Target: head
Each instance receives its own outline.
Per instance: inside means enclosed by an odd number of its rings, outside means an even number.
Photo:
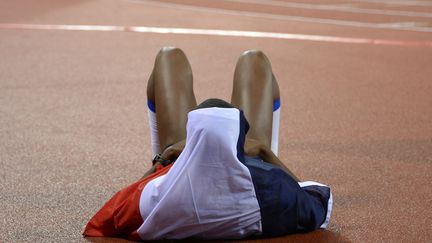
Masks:
[[[242,111],[231,104],[221,99],[212,98],[206,100],[200,104],[188,114],[188,120],[187,133],[191,140],[195,138],[196,135],[200,136],[201,141],[207,141],[206,146],[215,148],[211,150],[214,152],[220,151],[222,147],[229,146],[229,141],[234,142],[236,145],[237,156],[240,161],[244,161],[244,146],[246,134],[249,129],[249,125]],[[237,134],[231,134],[238,128]],[[236,140],[229,140],[230,137]],[[233,131],[232,127],[237,127]],[[190,140],[187,140],[187,145]],[[234,124],[238,121],[237,125]],[[219,141],[225,141],[222,143]],[[201,143],[202,146],[205,143]]]
[[[209,98],[198,105],[194,110],[206,108],[234,108],[240,110],[241,116],[241,123],[243,124],[242,126],[244,129],[244,133],[246,134],[250,127],[248,122],[243,113],[244,112],[231,104],[221,99],[215,98]]]
[[[213,107],[224,108],[236,108],[231,104],[221,99],[213,98],[211,98],[204,101],[195,108],[196,109],[209,108]]]
[[[245,140],[245,136],[247,133],[250,127],[248,122],[244,115],[242,110],[241,110],[229,103],[221,99],[215,98],[211,98],[204,101],[195,108],[194,110],[202,109],[207,108],[234,108],[240,110],[240,128],[242,136],[239,137],[239,146],[238,148],[239,154],[243,154],[243,148]]]

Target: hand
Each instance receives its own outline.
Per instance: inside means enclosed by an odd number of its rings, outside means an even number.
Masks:
[[[246,156],[247,155],[253,157],[258,156],[264,161],[271,164],[278,166],[296,181],[300,181],[298,177],[297,177],[286,167],[284,163],[281,162],[277,156],[273,153],[269,147],[261,143],[257,140],[253,139],[246,139],[244,148]]]
[[[263,149],[263,145],[257,140],[253,139],[246,139],[244,147],[245,155],[253,157],[260,156],[261,153]]]
[[[176,160],[183,150],[185,146],[185,140],[180,141],[168,147],[162,152],[161,157],[162,157],[169,160],[174,161]]]

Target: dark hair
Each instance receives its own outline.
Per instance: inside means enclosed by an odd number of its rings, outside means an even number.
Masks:
[[[225,108],[236,108],[231,104],[221,99],[215,98],[211,98],[204,101],[195,108],[195,109],[208,108],[214,107]]]

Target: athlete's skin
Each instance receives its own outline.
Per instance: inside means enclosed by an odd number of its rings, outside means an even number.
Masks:
[[[153,70],[150,76],[147,87],[147,96],[150,101],[157,105],[156,112],[159,140],[163,158],[175,160],[181,152],[185,146],[187,113],[197,106],[196,100],[193,90],[193,77],[190,63],[182,50],[174,47],[164,47],[157,54]],[[239,58],[236,65],[233,83],[233,88],[231,100],[232,105],[242,110],[250,126],[249,132],[247,133],[245,145],[245,154],[249,156],[258,156],[265,161],[277,165],[297,181],[298,179],[278,158],[270,149],[271,142],[273,111],[273,101],[279,98],[279,88],[268,59],[264,53],[258,50],[250,50],[243,53]],[[156,167],[152,167],[144,176],[152,173]]]

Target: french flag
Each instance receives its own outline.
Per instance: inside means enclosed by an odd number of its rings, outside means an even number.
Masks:
[[[237,239],[252,236],[276,236],[300,232],[306,232],[321,228],[327,228],[330,218],[333,201],[329,186],[310,181],[298,183],[281,169],[258,158],[245,156],[243,150],[248,124],[242,112],[235,108],[205,108],[191,111],[188,115],[186,146],[175,162],[165,167],[159,166],[152,175],[142,179],[118,192],[94,215],[85,228],[84,236],[105,237],[120,237],[138,241],[147,240],[196,238],[197,239]]]

